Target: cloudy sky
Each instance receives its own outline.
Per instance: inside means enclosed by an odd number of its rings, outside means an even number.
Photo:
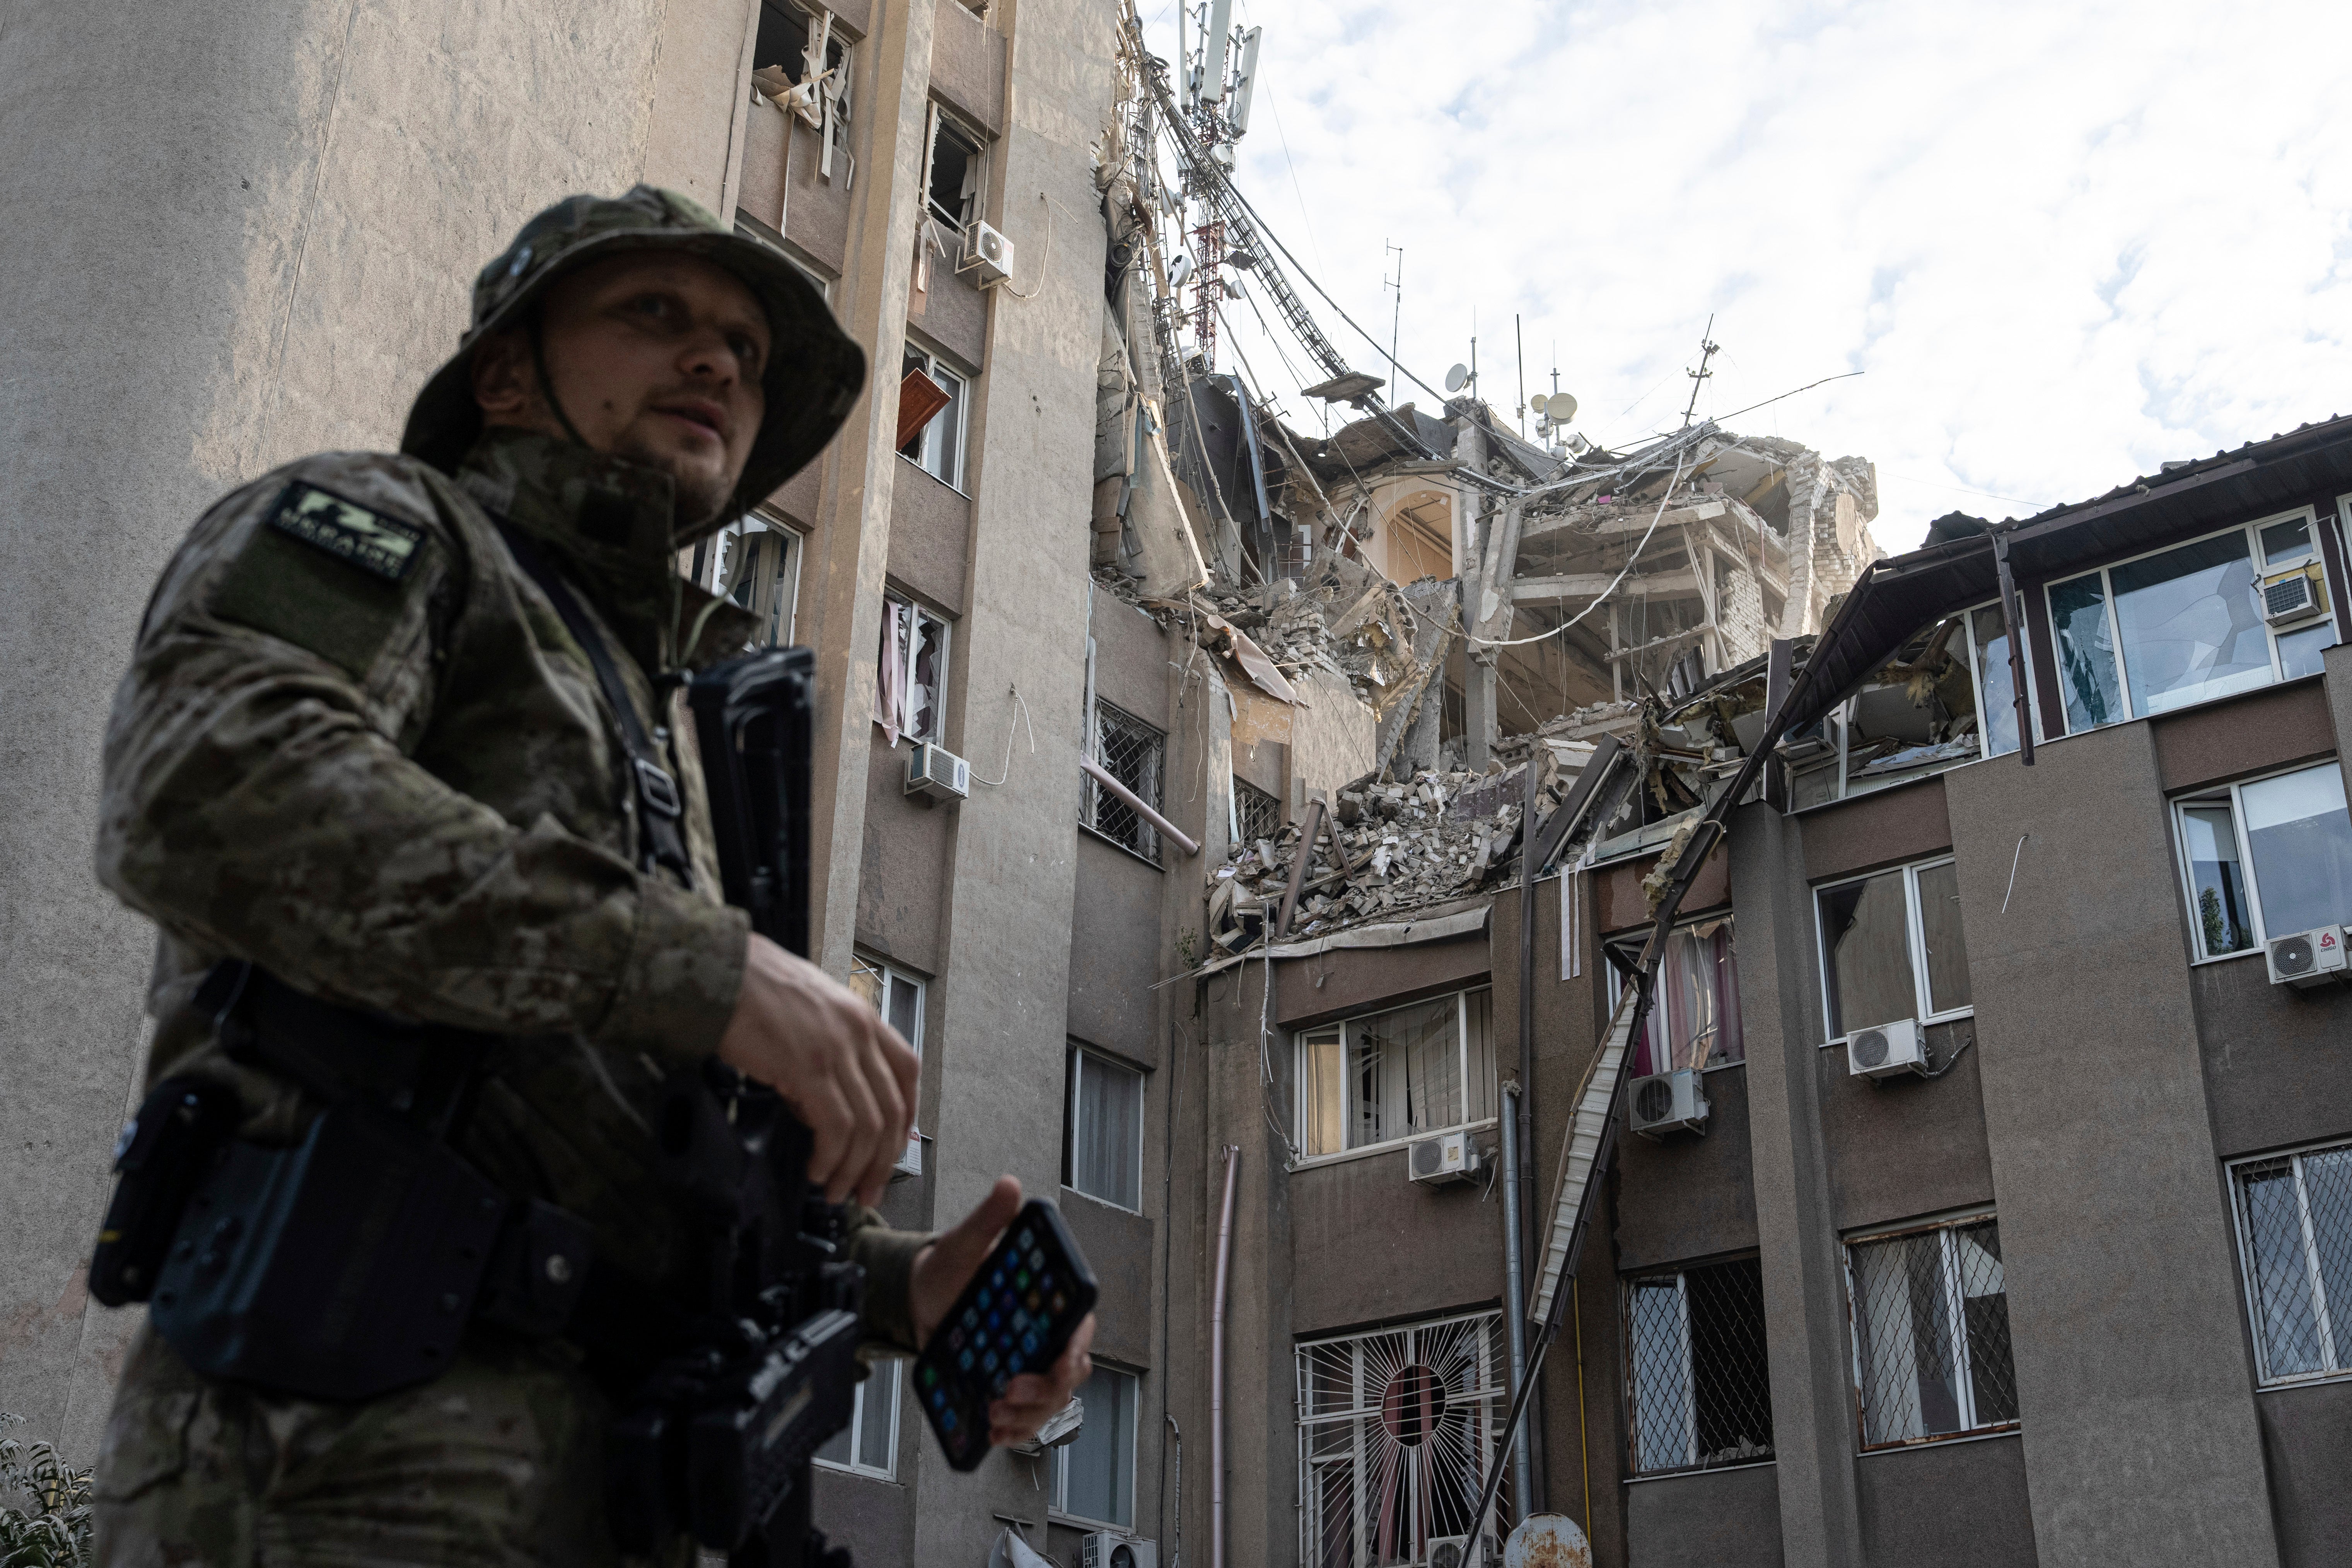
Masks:
[[[1549,389],[1551,367],[1582,405],[1574,427],[1607,444],[1678,426],[1708,314],[1720,349],[1699,410],[1725,415],[1828,375],[1865,373],[1743,415],[1731,426],[1873,458],[1880,470],[1882,544],[1909,549],[1932,518],[1954,508],[1998,518],[2095,494],[2141,472],[2352,409],[2352,94],[2336,77],[2352,36],[2352,8],[2337,4],[1727,4],[1720,0],[1451,5],[1242,0],[1238,18],[1265,28],[1256,109],[1239,153],[1238,184],[1286,245],[1382,346],[1371,348],[1317,300],[1318,317],[1355,364],[1384,374],[1399,243],[1404,247],[1400,361],[1432,384],[1469,353],[1475,310],[1483,390],[1498,409],[1517,403],[1512,316],[1521,316],[1529,389]],[[1296,424],[1316,423],[1276,353],[1238,303],[1240,350]],[[1176,17],[1169,0],[1139,0],[1157,52],[1173,55]]]

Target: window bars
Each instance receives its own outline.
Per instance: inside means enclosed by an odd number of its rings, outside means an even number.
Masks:
[[[1510,1394],[1500,1342],[1500,1313],[1490,1311],[1304,1343],[1297,1351],[1301,1505],[1301,1563],[1311,1568],[1368,1568],[1429,1563],[1434,1543],[1466,1536],[1487,1467],[1496,1458]]]
[[[1092,748],[1098,764],[1153,810],[1162,809],[1161,781],[1165,737],[1161,732],[1110,703],[1096,701]],[[1159,859],[1159,837],[1155,828],[1139,814],[1088,776],[1084,778],[1084,819],[1089,827],[1138,854],[1155,862]]]
[[[1710,1468],[1762,1461],[1773,1457],[1773,1428],[1759,1262],[1748,1258],[1627,1279],[1624,1289],[1624,1328],[1627,1341],[1630,1465],[1634,1475]]]
[[[2352,1373],[2352,1144],[2242,1163],[2234,1172],[2243,1265],[2263,1384],[2273,1384]]]
[[[2019,1409],[1996,1221],[1980,1216],[1904,1234],[1857,1241],[1848,1247],[1849,1296],[1853,1314],[1856,1377],[1865,1449],[1899,1446],[2015,1425]]]
[[[1284,826],[1283,806],[1276,795],[1235,777],[1233,782],[1235,843],[1245,847],[1261,839],[1273,840],[1279,837]]]

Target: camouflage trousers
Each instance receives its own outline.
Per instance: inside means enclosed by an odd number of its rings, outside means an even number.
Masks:
[[[552,1352],[530,1347],[467,1348],[434,1381],[366,1403],[324,1403],[275,1395],[202,1378],[150,1329],[135,1336],[105,1436],[95,1487],[96,1564],[102,1568],[202,1564],[206,1568],[619,1568],[604,1517],[604,1447],[610,1409],[595,1387]],[[691,1563],[691,1544],[682,1541],[664,1564]]]

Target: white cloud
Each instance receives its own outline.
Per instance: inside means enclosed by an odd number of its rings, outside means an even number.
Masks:
[[[1401,359],[1431,382],[1468,353],[1474,306],[1486,398],[1499,408],[1517,403],[1511,316],[1523,315],[1529,384],[1546,386],[1557,341],[1561,385],[1582,400],[1578,429],[1619,443],[1677,423],[1707,314],[1722,349],[1699,410],[1726,413],[1840,371],[1866,373],[1742,416],[1734,427],[1794,437],[1833,456],[1858,452],[1880,465],[1883,543],[1908,549],[1931,518],[1953,508],[2000,517],[2098,493],[2168,458],[2200,456],[2352,407],[2344,375],[2352,310],[2352,111],[2332,75],[2352,37],[2352,13],[2335,5],[1732,5],[1715,0],[1433,5],[1258,3],[1241,14],[1265,29],[1257,111],[1240,153],[1239,184],[1291,249],[1385,346],[1392,303],[1381,289],[1387,241],[1405,246]],[[1243,305],[1238,344],[1297,423],[1312,419]],[[1317,300],[1318,317],[1357,366],[1386,372],[1384,362]],[[1160,9],[1150,35],[1171,54],[1174,13]]]

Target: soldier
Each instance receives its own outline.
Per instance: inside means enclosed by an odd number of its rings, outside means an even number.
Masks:
[[[344,452],[305,458],[232,494],[202,517],[160,580],[110,720],[98,871],[108,887],[159,925],[151,1079],[193,1071],[235,1086],[249,1141],[290,1142],[319,1110],[294,1086],[230,1059],[192,1001],[217,961],[244,958],[325,1002],[493,1036],[458,1148],[501,1188],[556,1204],[592,1226],[595,1269],[658,1295],[683,1267],[683,1224],[652,1178],[647,1111],[670,1070],[713,1056],[775,1089],[815,1134],[809,1175],[835,1198],[875,1203],[911,1131],[918,1063],[908,1046],[846,987],[756,934],[722,901],[700,772],[664,676],[740,651],[751,618],[682,579],[677,552],[742,514],[814,458],[840,426],[864,379],[863,356],[787,261],[679,195],[642,185],[614,201],[575,195],[533,218],[475,283],[470,330],[414,404],[398,456]],[[98,1559],[104,1563],[593,1564],[617,1561],[601,1505],[608,1400],[571,1345],[475,1331],[433,1380],[361,1404],[307,1400],[205,1379],[147,1329],[131,1344],[98,1469]],[[1019,1184],[1006,1176],[962,1224],[935,1238],[884,1229],[869,1207],[856,1212],[850,1251],[868,1274],[863,1330],[877,1351],[916,1349],[1019,1206]],[[1027,1439],[1087,1374],[1091,1319],[1047,1375],[1018,1378],[990,1414],[995,1441]],[[583,647],[530,568],[536,560],[586,601],[598,649]],[[599,654],[631,700],[618,714],[599,689]]]

